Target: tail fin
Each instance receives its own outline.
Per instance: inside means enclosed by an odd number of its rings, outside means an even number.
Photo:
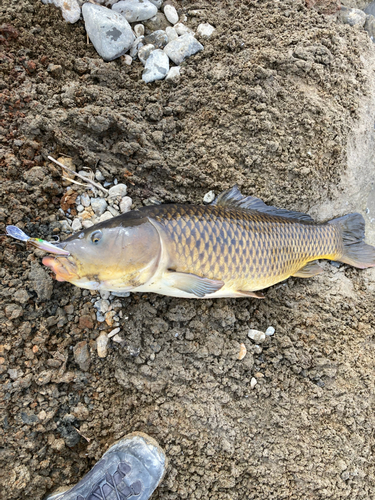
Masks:
[[[352,213],[339,218],[333,219],[327,223],[330,224],[339,226],[342,232],[343,242],[344,247],[342,257],[338,260],[358,268],[362,269],[370,267],[375,267],[375,247],[367,244],[363,241],[365,236],[365,222],[363,216],[357,213]]]

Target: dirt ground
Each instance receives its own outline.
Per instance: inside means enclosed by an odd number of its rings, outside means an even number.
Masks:
[[[375,494],[374,433],[375,271],[325,264],[325,273],[311,280],[293,279],[267,290],[265,301],[253,299],[185,300],[153,295],[133,295],[121,300],[123,345],[111,341],[108,357],[98,358],[95,342],[100,330],[111,330],[105,323],[97,323],[91,293],[53,280],[37,253],[3,236],[0,277],[0,366],[1,388],[0,464],[1,498],[12,500],[39,499],[58,486],[74,484],[116,439],[136,429],[150,434],[165,448],[170,465],[154,499],[270,500],[373,499]],[[141,81],[142,64],[104,63],[87,42],[83,22],[68,26],[57,9],[34,0],[9,0],[0,6],[2,18],[1,144],[0,233],[7,224],[17,224],[32,236],[47,237],[60,233],[59,210],[64,189],[59,171],[49,166],[47,155],[72,157],[78,168],[100,168],[107,181],[125,182],[136,207],[149,199],[201,203],[205,193],[212,189],[217,193],[237,183],[243,193],[255,195],[274,205],[312,213],[322,221],[356,209],[366,216],[371,243],[375,243],[375,173],[372,155],[374,114],[374,48],[366,33],[307,9],[302,1],[179,1],[182,11],[200,10],[187,21],[192,28],[207,20],[218,30],[201,53],[184,62],[182,80],[175,86],[162,81],[147,85]],[[277,332],[257,349],[247,335],[249,327],[264,330],[271,325]],[[90,366],[83,372],[74,361],[73,348],[84,341],[89,345]],[[241,342],[248,348],[244,360],[237,360]],[[253,390],[249,384],[253,376],[259,381]]]

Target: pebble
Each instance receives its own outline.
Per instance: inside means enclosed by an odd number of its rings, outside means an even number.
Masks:
[[[89,207],[91,203],[91,200],[88,194],[87,193],[83,193],[80,198],[81,204],[85,207]]]
[[[123,213],[130,211],[132,203],[132,199],[130,197],[126,196],[124,197],[123,197],[120,203],[120,212]]]
[[[97,312],[96,315],[97,321],[100,322],[104,322],[105,320],[104,314],[103,316],[100,312]]]
[[[96,216],[101,216],[106,210],[108,205],[106,201],[102,198],[91,198],[91,206]]]
[[[165,5],[163,10],[164,12],[164,14],[169,22],[174,25],[175,24],[178,22],[179,18],[176,8],[173,6],[168,4],[166,5]]]
[[[169,61],[168,56],[163,50],[157,49],[151,53],[146,62],[144,70],[142,76],[144,82],[148,83],[165,78],[169,70]],[[170,42],[175,43],[176,42]]]
[[[113,218],[112,214],[108,211],[104,212],[99,218],[99,222],[103,222],[112,218]]]
[[[181,35],[190,34],[194,35],[194,31],[189,28],[181,22],[180,22],[176,24],[175,23],[174,27],[178,35],[183,36]]]
[[[186,58],[191,56],[204,49],[203,45],[196,40],[193,35],[189,34],[185,34],[177,39],[170,42],[165,46],[164,50],[168,57],[177,65],[181,64]]]
[[[213,202],[215,198],[215,192],[213,191],[209,191],[204,195],[203,200],[204,203],[209,204]]]
[[[370,37],[370,38],[374,43],[375,37],[375,17],[372,15],[368,15],[365,23],[364,28],[368,33]],[[332,263],[333,265],[338,263]]]
[[[133,60],[132,56],[128,54],[124,54],[126,55],[122,56],[123,58],[123,63],[129,66],[132,64]]]
[[[154,4],[159,10],[164,0],[148,0],[153,4]]]
[[[147,20],[155,16],[157,12],[157,7],[148,0],[121,0],[113,5],[112,10],[121,14],[125,17],[128,22],[135,22]]]
[[[178,35],[174,27],[167,26],[169,27],[166,27],[165,31],[168,37],[169,42],[170,41],[174,40],[178,38]]]
[[[100,170],[96,170],[95,175],[95,179],[100,182],[105,181],[105,177],[104,176]]]
[[[265,334],[266,336],[270,336],[274,335],[275,331],[275,328],[271,326],[267,328]]]
[[[72,223],[72,227],[71,225],[73,231],[80,231],[78,230],[82,229],[82,224],[80,220],[81,219],[75,218]]]
[[[173,66],[175,67],[171,67],[165,79],[173,83],[178,83],[178,82],[180,79],[180,66]]]
[[[75,361],[79,366],[82,371],[86,371],[89,369],[90,363],[90,359],[88,347],[86,341],[81,341],[73,348],[73,352]]]
[[[197,32],[198,35],[205,38],[210,38],[210,37],[215,30],[215,29],[211,24],[207,23],[203,23],[198,25]]]
[[[254,348],[254,353],[257,354],[261,354],[263,350],[261,346],[257,345],[255,345]]]
[[[246,355],[247,351],[245,344],[241,343],[240,346],[240,350],[238,356],[238,360],[242,360]]]
[[[114,217],[118,216],[119,214],[120,216],[120,212],[113,207],[112,206],[108,206],[108,210],[112,215]]]
[[[84,227],[86,229],[91,227],[95,224],[91,221],[89,220],[86,220],[82,221],[82,223],[83,229]]]
[[[160,48],[160,49],[165,47],[169,41],[167,36],[166,31],[160,30],[158,30],[147,36],[144,39],[145,44],[153,44],[156,48]]]
[[[84,211],[84,206],[80,204],[78,206],[77,204],[77,208],[76,206],[78,212],[80,212]]]
[[[123,298],[128,297],[130,296],[130,292],[115,292],[113,291],[111,292],[113,296],[117,297],[121,297]]]
[[[140,48],[138,52],[138,57],[144,66],[146,62],[152,51],[153,51],[157,48],[152,44],[147,44]]]
[[[102,314],[104,314],[109,311],[110,303],[108,300],[104,299],[100,299],[94,303],[94,307],[99,310]]]
[[[171,26],[162,12],[158,12],[157,15],[143,23],[145,27],[145,32],[146,34],[150,34],[155,31],[158,30],[165,30],[167,26]]]
[[[133,44],[129,52],[129,54],[131,58],[135,58],[136,57],[139,50],[144,44],[144,35],[137,37]]]
[[[250,386],[252,390],[257,384],[257,379],[254,377],[252,377],[250,382]]]
[[[144,26],[143,24],[138,24],[134,26],[134,31],[137,37],[139,37],[143,36],[145,31]]]
[[[112,337],[112,341],[117,342],[115,343],[120,343],[124,342],[124,339],[117,334]]]
[[[134,42],[135,36],[127,20],[119,13],[102,6],[89,3],[85,3],[82,8],[82,12],[85,24],[85,27],[90,39],[99,55],[106,61],[111,61],[121,56],[127,52]]]
[[[107,334],[103,331],[96,340],[97,351],[98,355],[100,358],[104,358],[107,356],[108,352],[108,347],[107,349],[109,339],[108,338]]]
[[[114,186],[109,189],[109,196],[110,198],[119,196],[122,197],[126,195],[127,191],[127,186],[124,184],[118,183],[120,184],[118,184]]]
[[[249,329],[248,336],[251,339],[255,342],[259,344],[259,343],[263,343],[265,340],[266,336],[264,332],[258,331],[253,329]]]
[[[70,23],[75,23],[80,19],[81,15],[81,9],[79,4],[77,0],[41,0],[45,4],[53,4],[57,7],[61,9],[63,18]]]
[[[364,25],[366,21],[366,13],[359,9],[351,9],[344,7],[342,7],[340,12],[339,14],[339,18],[344,24],[348,24],[351,26],[360,26],[360,27],[364,26]]]
[[[110,338],[117,334],[118,332],[119,334],[120,328],[121,327],[118,327],[114,329],[108,334],[108,338]]]

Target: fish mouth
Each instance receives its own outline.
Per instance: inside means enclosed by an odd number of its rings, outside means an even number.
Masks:
[[[62,282],[66,281],[71,282],[79,278],[76,270],[76,266],[69,260],[65,257],[55,257],[47,256],[42,259],[42,263],[53,271],[55,275],[56,280]]]

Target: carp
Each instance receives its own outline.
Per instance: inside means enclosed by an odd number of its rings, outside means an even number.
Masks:
[[[305,278],[315,276],[323,271],[316,260],[323,259],[342,262],[362,269],[375,266],[375,248],[364,242],[365,221],[360,214],[354,213],[322,223],[316,223],[309,215],[269,206],[256,197],[245,196],[235,187],[218,196],[210,206],[172,204],[144,207],[113,218],[81,231],[54,245],[58,249],[55,253],[63,251],[70,255],[45,256],[42,262],[54,272],[58,281],[67,281],[82,288],[120,292],[152,292],[176,297],[195,298],[240,297],[263,297],[261,290],[293,276]]]

